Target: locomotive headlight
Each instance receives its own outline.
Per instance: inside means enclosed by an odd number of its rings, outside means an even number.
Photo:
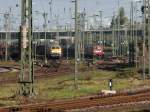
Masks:
[[[51,53],[61,53],[61,50],[53,51],[52,49]]]
[[[61,49],[60,51],[56,51],[59,53],[61,53]]]

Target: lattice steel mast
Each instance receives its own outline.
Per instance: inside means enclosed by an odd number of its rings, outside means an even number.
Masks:
[[[32,49],[32,0],[22,0],[22,10],[21,14],[22,12],[21,19],[21,72],[19,77],[20,91],[20,95],[27,96],[29,96],[33,94],[33,84],[34,80],[33,76],[34,78],[33,71],[33,63],[32,56],[33,58]]]
[[[149,54],[148,53],[149,59],[148,57],[149,60],[149,67],[148,65],[149,73],[149,78],[150,76],[150,1],[148,0],[147,0],[148,6],[148,48],[149,52],[148,50]]]
[[[78,61],[79,57],[77,56],[79,56],[78,47],[78,41],[79,43],[78,35],[79,37],[78,32],[78,0],[73,1],[75,2],[75,75],[74,76],[75,88],[78,88],[78,80],[77,76],[78,72]]]
[[[149,0],[143,0],[144,5],[144,9],[143,20],[144,21],[143,24],[144,22],[143,26],[144,27],[143,30],[144,30],[143,33],[144,33],[143,36],[143,79],[147,78],[146,77],[146,72],[145,74],[146,70],[146,59],[145,52],[146,48],[145,50],[146,44],[145,46],[146,42],[146,37],[147,37],[146,33],[147,35],[146,31],[147,33],[146,29],[147,25],[146,21],[147,17],[147,13],[148,9],[147,11],[148,8],[147,7]]]

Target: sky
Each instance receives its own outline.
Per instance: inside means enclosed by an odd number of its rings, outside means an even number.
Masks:
[[[34,21],[33,23],[35,27],[42,27],[43,25],[43,19],[42,14],[38,14],[34,12],[37,11],[38,11],[42,13],[44,12],[48,13],[49,27],[54,28],[56,25],[56,18],[59,14],[59,24],[63,26],[69,23],[73,23],[74,21],[74,20],[70,18],[73,18],[74,10],[74,5],[71,1],[73,0],[52,0],[52,5],[51,4],[52,10],[52,17],[50,14],[50,7],[49,3],[51,0],[33,0],[33,15],[34,13],[33,20]],[[88,21],[92,24],[96,24],[93,17],[91,17],[95,14],[99,14],[99,11],[102,10],[103,12],[103,24],[105,25],[109,25],[114,12],[118,13],[117,12],[118,8],[118,0],[78,0],[78,12],[81,12],[85,10],[87,14],[86,16],[87,16]],[[21,11],[20,8],[20,1],[22,0],[0,0],[0,13],[5,13],[8,12],[10,7],[11,7],[12,11],[12,18],[11,18],[14,25],[14,26],[19,25],[20,21],[20,16],[19,16]],[[126,15],[130,16],[130,4],[131,0],[119,0],[120,2],[120,6],[123,6],[125,9]],[[0,15],[0,27],[3,27],[4,21],[3,15],[1,14]],[[15,7],[18,3],[19,7]]]

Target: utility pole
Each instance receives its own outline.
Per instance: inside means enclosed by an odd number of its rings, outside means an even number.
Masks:
[[[130,14],[130,35],[129,39],[130,37],[129,42],[129,64],[132,66],[134,66],[134,48],[135,50],[134,43],[134,38],[133,40],[134,36],[134,13],[133,15],[134,11],[133,6],[133,1],[131,1],[131,5]]]
[[[86,13],[85,12],[85,8],[83,12],[81,15],[81,33],[82,45],[81,50],[82,48],[82,61],[84,61],[85,52],[84,54],[85,48],[85,17]]]
[[[148,39],[148,47],[149,51],[148,49],[149,54],[148,57],[149,55],[148,60],[149,58],[149,64],[148,62],[149,66],[148,64],[149,74],[150,77],[150,36],[149,38],[150,34],[150,28],[149,30],[150,24],[150,5],[149,0],[144,0],[144,26],[143,24],[144,28],[144,38],[143,42],[144,40],[143,45],[143,50],[144,48],[143,53],[143,70],[144,68],[143,73],[143,79],[147,78],[146,77],[145,75],[146,63],[146,55],[145,57],[146,53],[146,44],[145,46],[146,42],[146,39]]]
[[[5,22],[5,33],[6,31],[5,38],[5,61],[8,61],[8,34],[9,36],[8,30],[8,26],[9,14],[4,14]]]
[[[132,0],[131,2],[131,50],[132,48],[131,53],[131,63],[133,67],[134,65],[134,52],[135,48],[134,37],[134,5]]]
[[[21,22],[21,72],[19,76],[20,91],[20,95],[25,96],[29,96],[33,95],[33,84],[34,80],[33,67],[33,61],[32,57],[33,59],[32,46],[31,48],[32,44],[32,0],[22,0],[22,5]]]
[[[69,24],[66,24],[66,26],[67,34],[68,38],[72,36],[70,36]],[[69,42],[68,43],[69,39],[67,39],[67,49],[66,58],[68,62],[68,54]]]
[[[136,18],[135,31],[135,36],[134,34],[135,38],[135,57],[136,61],[135,65],[136,63],[136,68],[140,67],[139,66],[138,59],[138,52],[139,54],[138,45],[138,38],[139,40],[138,35],[138,22],[137,24],[138,13],[139,9],[138,11],[138,3],[139,3],[143,2],[140,0],[139,1],[135,1],[135,16],[134,17]]]
[[[148,46],[149,52],[148,50],[149,54],[148,57],[149,55],[149,77],[150,75],[150,5],[149,0],[148,1]]]
[[[126,26],[124,32],[124,36],[125,40],[124,45],[125,43],[125,48],[124,55],[127,56],[128,56],[128,26]]]
[[[79,37],[78,32],[78,0],[73,1],[75,2],[75,69],[74,80],[75,88],[78,89],[78,80],[77,76],[78,72],[78,65],[79,59],[78,54],[79,56],[78,51],[78,37],[79,39],[78,35]]]
[[[10,17],[11,13],[11,7],[9,11],[9,12],[4,14],[5,22],[5,33],[6,31],[5,40],[5,61],[8,61],[8,55],[9,51],[8,53],[8,47],[9,43],[8,43],[11,39],[11,33],[10,32],[11,28],[10,23],[11,25],[11,15]]]
[[[144,10],[143,19],[144,23],[143,21],[143,28],[144,26],[143,31],[144,29],[143,34],[144,32],[143,39],[143,79],[144,81],[146,77],[145,74],[146,76],[145,71],[146,73],[145,69],[146,71],[146,62],[145,49],[146,51],[145,46],[146,46],[145,43],[146,45],[146,40],[145,40],[147,36],[146,35],[146,30],[147,22],[146,24],[147,12],[147,5],[149,1],[150,0],[143,0],[144,6]]]
[[[138,46],[137,45],[138,44],[138,25],[137,25],[137,22],[135,23],[135,60],[136,60],[136,63],[135,63],[136,64],[136,69],[138,68]],[[135,5],[135,18],[137,18],[137,1]],[[137,21],[137,20],[136,20]]]
[[[78,28],[78,51],[77,49],[78,55],[78,60],[82,61],[81,60],[81,52],[82,40],[81,41],[82,35],[81,37],[82,34],[81,29],[82,31],[81,26],[82,23],[81,22],[82,17],[80,16],[83,14],[79,13],[78,14],[77,19],[78,17],[78,24],[77,22],[78,26],[77,24]],[[78,64],[79,64],[79,63],[78,62]]]
[[[53,9],[52,11],[53,0],[50,0],[49,3],[50,9],[50,13],[49,16],[50,14],[50,19],[53,20]],[[49,29],[52,30],[51,25],[49,25]],[[51,35],[51,40],[53,35],[53,33],[52,35],[52,31],[50,37]],[[53,23],[51,22],[53,21],[49,21],[49,24]]]
[[[101,40],[102,44],[102,47],[104,47],[103,32],[103,28],[102,21],[103,23],[102,16],[102,11],[99,11],[100,15],[100,34],[99,43]]]
[[[48,18],[48,13],[44,12],[44,13],[36,11],[38,15],[39,14],[42,14],[44,21],[43,27],[44,33],[45,46],[44,49],[44,59],[46,65],[47,63],[47,43],[48,45],[47,38],[47,24],[48,20],[47,16]]]
[[[120,49],[120,9],[119,11],[120,7],[120,0],[118,0],[118,18],[117,25],[118,29],[117,27],[117,33],[116,46],[117,47],[116,50],[116,54],[117,56],[121,56]]]
[[[49,1],[50,9],[50,14],[52,20],[52,4],[53,0],[51,0]]]
[[[113,23],[112,30],[112,42],[113,52],[113,56],[115,56],[115,46],[116,48],[115,43],[115,12],[113,15],[112,21],[113,19],[112,23],[113,21],[112,25]]]
[[[57,33],[56,34],[57,40],[59,43],[60,45],[61,41],[60,40],[59,29],[60,25],[59,27],[59,15],[54,16],[56,17],[56,21]]]
[[[118,29],[117,41],[117,45],[115,46],[118,46],[117,51],[117,56],[121,56],[120,49],[121,51],[120,46],[120,9],[119,11],[120,7],[120,0],[118,0],[118,27],[117,25]]]
[[[11,14],[12,8],[10,6],[9,11],[9,16],[8,23],[8,27],[9,39],[11,45]]]
[[[44,35],[45,43],[45,47],[44,52],[45,50],[44,55],[45,64],[47,64],[47,43],[48,45],[47,38],[47,16],[48,14],[44,12],[43,14],[44,22],[44,26],[43,24],[44,30]]]

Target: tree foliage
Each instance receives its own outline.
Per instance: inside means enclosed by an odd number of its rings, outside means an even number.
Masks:
[[[117,26],[120,24],[120,26],[125,25],[126,22],[128,22],[128,18],[125,16],[125,12],[123,7],[120,7],[118,13],[116,17],[114,15],[111,22],[111,27],[110,25],[111,29],[114,25]]]

